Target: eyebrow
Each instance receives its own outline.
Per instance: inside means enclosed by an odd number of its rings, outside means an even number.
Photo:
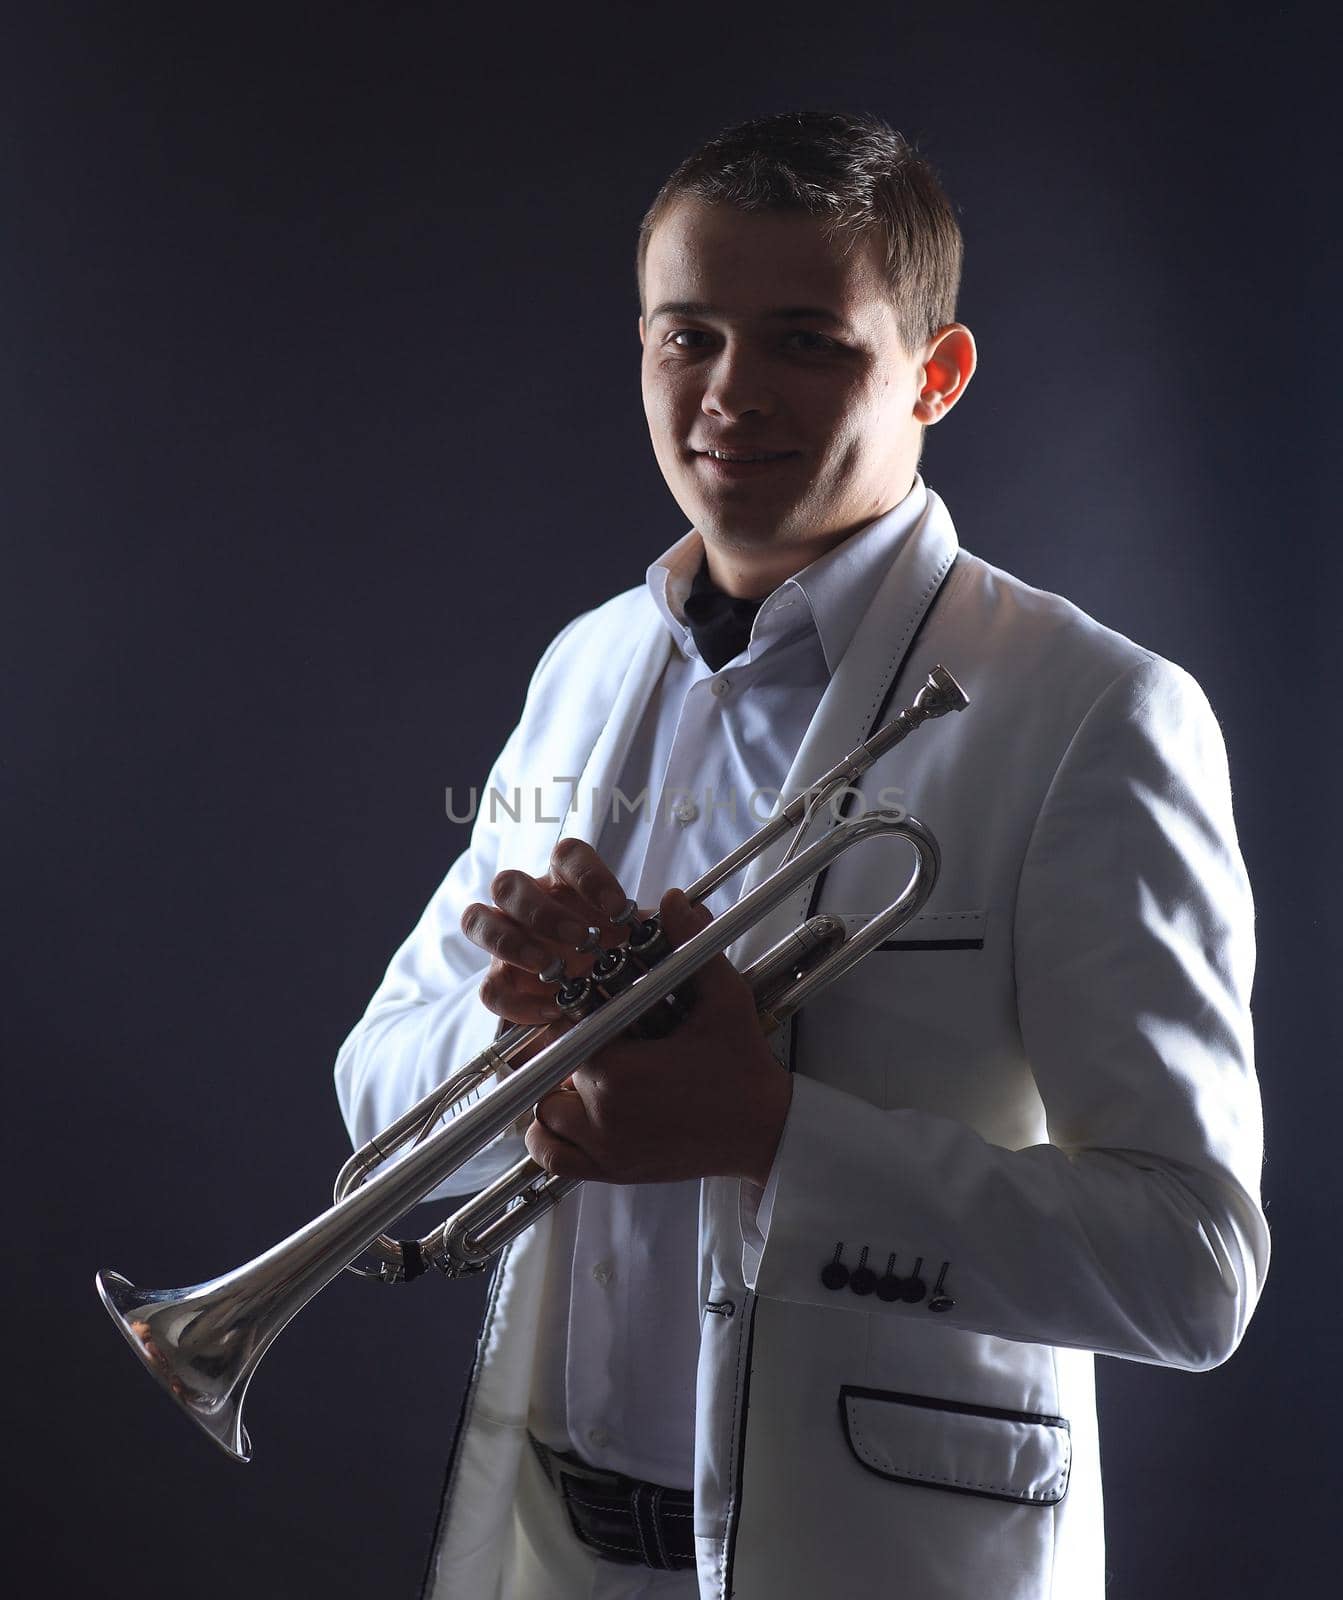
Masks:
[[[827,308],[815,306],[791,306],[771,309],[760,314],[763,320],[810,320],[819,321],[834,327],[843,328],[848,325],[835,313]],[[703,302],[693,301],[662,302],[650,314],[649,323],[661,316],[720,317],[726,315],[720,309]]]

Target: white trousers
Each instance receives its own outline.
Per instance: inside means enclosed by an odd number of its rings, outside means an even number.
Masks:
[[[513,1532],[504,1566],[503,1593],[511,1600],[698,1600],[699,1590],[694,1569],[666,1572],[601,1560],[586,1548],[574,1534],[558,1491],[548,1481],[533,1449],[524,1447],[514,1508]]]

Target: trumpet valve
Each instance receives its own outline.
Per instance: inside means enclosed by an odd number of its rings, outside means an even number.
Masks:
[[[593,1010],[599,999],[599,993],[593,982],[587,976],[567,980],[555,994],[555,1002],[571,1020],[577,1021]]]
[[[591,980],[605,998],[609,999],[627,990],[642,973],[643,968],[633,960],[627,947],[621,946],[606,951],[596,960],[589,974]]]
[[[672,946],[657,916],[642,920],[632,929],[626,946],[632,956],[645,971],[669,953]]]

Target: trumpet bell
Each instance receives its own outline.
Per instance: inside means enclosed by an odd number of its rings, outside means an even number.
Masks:
[[[178,1405],[220,1448],[239,1461],[251,1460],[251,1443],[241,1418],[242,1404],[252,1372],[279,1327],[258,1338],[255,1324],[247,1320],[239,1293],[230,1281],[234,1275],[189,1288],[157,1291],[140,1289],[118,1273],[104,1270],[95,1274],[96,1287],[106,1309],[146,1369]]]

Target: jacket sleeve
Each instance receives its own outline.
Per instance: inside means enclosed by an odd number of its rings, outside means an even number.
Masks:
[[[482,1005],[477,995],[490,958],[463,935],[459,918],[470,902],[490,899],[489,886],[496,872],[506,866],[507,836],[496,809],[483,800],[492,790],[508,796],[528,737],[529,715],[542,676],[559,643],[581,618],[576,618],[548,645],[533,674],[523,711],[490,772],[481,795],[468,847],[456,859],[407,939],[397,951],[364,1014],[341,1046],[333,1071],[340,1108],[355,1146],[362,1144],[481,1051],[495,1036],[498,1019]],[[521,1136],[504,1132],[426,1199],[468,1193],[491,1181],[526,1154]],[[460,1110],[488,1091],[478,1089],[458,1105]]]
[[[921,1255],[928,1284],[946,1262],[944,1289],[954,1300],[941,1323],[1010,1339],[1074,1347],[1193,1370],[1216,1366],[1235,1350],[1255,1306],[1269,1262],[1269,1235],[1258,1197],[1263,1138],[1248,1005],[1254,965],[1253,905],[1234,827],[1224,743],[1208,701],[1188,672],[1152,657],[1123,673],[1095,702],[1074,735],[1045,795],[1022,863],[1013,926],[1017,1011],[1022,1042],[1046,1111],[1049,1142],[1015,1151],[994,1146],[959,1122],[912,1110],[881,1110],[812,1078],[799,1076],[756,1231],[751,1225],[760,1190],[743,1190],[746,1283],[766,1296],[927,1320],[928,1306],[831,1293],[819,1274],[841,1240],[851,1264],[865,1243],[879,1265],[895,1250],[905,1270]]]

